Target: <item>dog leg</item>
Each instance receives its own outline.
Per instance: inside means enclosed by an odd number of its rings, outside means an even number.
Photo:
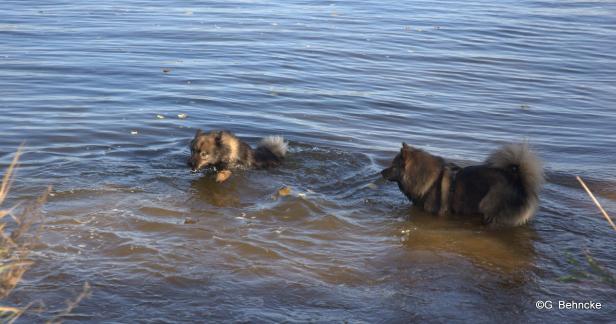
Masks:
[[[438,212],[438,216],[443,216],[448,213],[449,199],[450,188],[451,184],[451,176],[449,168],[446,167],[443,172],[441,183],[441,191],[440,208]]]
[[[501,183],[494,184],[479,203],[479,211],[483,216],[483,224],[493,227],[504,225],[509,225],[511,213],[510,202],[511,197],[515,197],[515,193],[507,186]]]
[[[231,171],[227,170],[222,170],[218,172],[216,176],[216,182],[221,183],[227,180],[231,175],[232,174]]]

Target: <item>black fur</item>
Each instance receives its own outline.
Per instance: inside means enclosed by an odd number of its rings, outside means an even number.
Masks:
[[[442,214],[449,213],[465,215],[480,215],[484,223],[490,225],[519,225],[525,223],[533,215],[538,203],[538,192],[543,181],[543,174],[540,163],[528,149],[526,145],[509,145],[495,151],[487,161],[483,164],[463,168],[451,163],[447,163],[440,157],[434,156],[422,150],[403,144],[401,151],[394,159],[390,167],[383,170],[381,175],[387,180],[396,182],[401,190],[413,204],[429,212]]]

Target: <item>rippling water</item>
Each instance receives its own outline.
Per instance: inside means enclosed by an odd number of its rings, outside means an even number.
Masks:
[[[45,208],[46,226],[25,281],[10,298],[22,306],[35,299],[59,308],[88,280],[94,293],[77,308],[70,319],[78,321],[186,321],[190,320],[387,322],[472,320],[483,322],[614,320],[615,283],[587,262],[587,253],[607,272],[616,275],[615,236],[572,176],[582,175],[609,211],[616,214],[616,135],[616,4],[612,1],[411,1],[391,3],[379,1],[48,1],[5,0],[0,3],[0,161],[4,167],[22,140],[27,144],[11,202],[35,198],[49,183],[55,188]],[[528,226],[491,232],[463,220],[440,220],[412,208],[396,187],[377,181],[378,174],[403,141],[463,162],[479,161],[500,143],[528,139],[543,159],[548,177],[537,218]],[[196,128],[232,130],[253,145],[264,135],[281,134],[290,140],[290,156],[282,167],[269,171],[248,171],[236,175],[220,186],[209,177],[190,173],[185,164],[188,142]],[[604,304],[602,311],[535,310],[535,300],[596,301]],[[292,195],[275,199],[271,197],[281,186],[290,186]]]

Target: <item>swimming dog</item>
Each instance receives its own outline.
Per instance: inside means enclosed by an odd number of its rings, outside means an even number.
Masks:
[[[522,225],[532,218],[538,206],[538,195],[544,181],[544,176],[541,162],[529,148],[527,144],[508,144],[494,151],[482,164],[462,168],[428,152],[402,143],[402,148],[393,160],[391,166],[380,172],[386,180],[396,182],[401,190],[413,204],[429,212],[442,215],[449,213],[464,215],[478,215],[482,217],[482,222],[491,227]]]
[[[246,143],[237,138],[233,133],[226,131],[213,131],[206,133],[199,129],[190,143],[191,156],[188,161],[188,165],[196,172],[208,167],[215,167],[217,174],[216,181],[221,183],[227,180],[231,175],[231,169],[252,168],[268,168],[280,165],[286,154],[288,145],[281,136],[270,136],[263,138],[257,148],[253,149]]]

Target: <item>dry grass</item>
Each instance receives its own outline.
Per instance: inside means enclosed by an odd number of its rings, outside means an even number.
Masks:
[[[576,178],[581,185],[585,190],[595,204],[599,209],[608,222],[612,227],[615,231],[616,230],[616,226],[607,213],[603,208],[594,195],[590,190],[582,179],[578,176],[576,176]]]
[[[46,324],[57,324],[62,323],[62,318],[71,315],[72,311],[80,304],[82,300],[88,298],[91,293],[91,287],[87,281],[83,287],[82,291],[75,299],[71,301],[67,301],[67,307],[59,314],[52,319],[46,322]]]
[[[566,282],[577,282],[590,281],[603,282],[613,286],[616,286],[616,275],[598,262],[591,254],[590,250],[584,250],[584,258],[586,262],[582,262],[578,260],[571,255],[567,253],[567,261],[572,267],[568,274],[560,277],[559,280]],[[580,184],[587,193],[614,230],[616,230],[616,226],[601,205],[595,196],[590,190],[584,181],[577,175],[576,178]]]
[[[41,210],[47,199],[51,188],[47,189],[39,198],[23,207],[13,206],[8,208],[4,206],[12,183],[15,170],[18,164],[21,151],[21,146],[4,174],[0,188],[0,300],[5,299],[21,281],[24,274],[33,263],[28,257],[39,237],[42,229],[43,218]],[[16,307],[0,305],[0,323],[12,323],[16,320],[35,304],[43,304],[33,302],[24,307]],[[60,323],[62,317],[68,315],[83,299],[88,297],[91,288],[86,282],[83,292],[73,301],[67,302],[67,308],[49,322],[54,323]]]

